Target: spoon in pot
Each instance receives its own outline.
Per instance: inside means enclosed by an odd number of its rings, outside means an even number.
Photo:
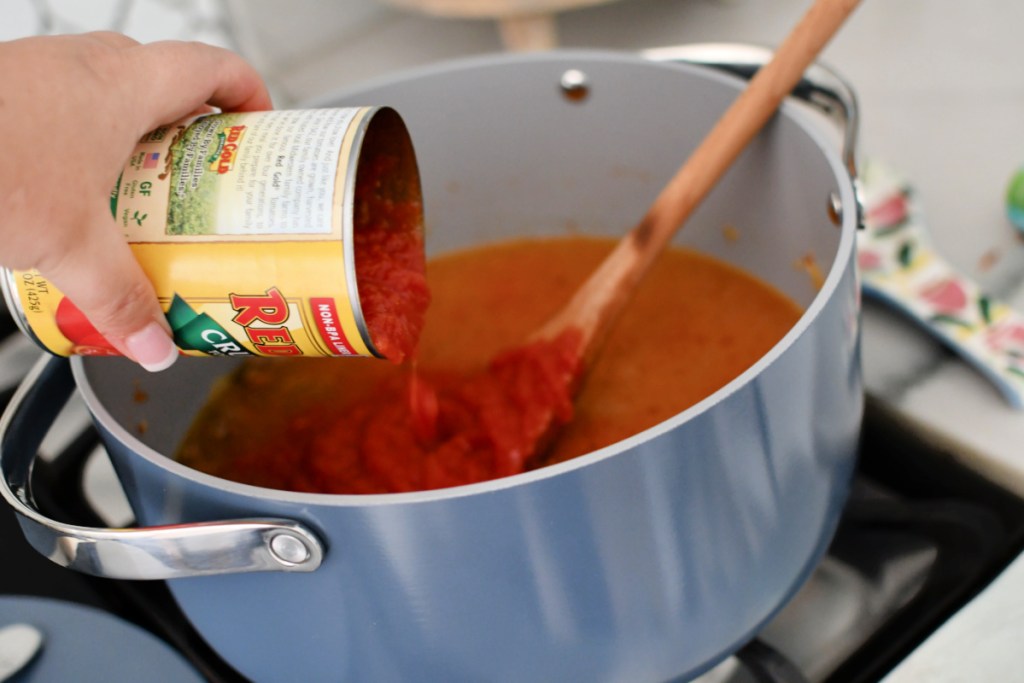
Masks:
[[[796,87],[806,70],[858,4],[860,0],[816,0],[775,53],[771,61],[761,68],[675,175],[667,183],[639,223],[628,232],[575,293],[568,303],[529,338],[527,345],[497,357],[489,373],[504,373],[503,385],[522,397],[521,386],[531,382],[542,386],[541,393],[512,403],[521,413],[520,436],[511,450],[510,466],[517,461],[520,468],[538,456],[572,415],[571,402],[605,335],[658,255],[748,144],[766,124],[789,93]]]
[[[451,381],[413,374],[410,382],[394,390],[407,392],[407,399],[379,394],[377,403],[391,408],[371,411],[368,424],[359,426],[361,433],[389,434],[380,448],[360,454],[360,460],[379,480],[379,490],[402,490],[445,487],[511,475],[537,464],[562,427],[572,419],[572,403],[608,329],[626,305],[649,266],[698,205],[798,83],[819,52],[840,27],[860,0],[816,0],[770,61],[754,77],[655,200],[641,221],[618,243],[562,309],[521,344],[495,356],[484,372]],[[395,423],[409,426],[395,432]],[[403,454],[399,464],[394,454]]]
[[[441,391],[415,377],[409,387],[410,421],[418,443],[405,446],[423,448],[423,487],[434,488],[516,474],[532,464],[571,418],[573,398],[606,333],[659,253],[802,78],[803,74],[860,0],[816,0],[767,64],[761,68],[651,205],[645,216],[619,243],[576,292],[567,304],[523,343],[498,355],[484,372]],[[466,462],[478,469],[468,473]]]
[[[765,66],[760,69],[684,164],[664,187],[640,222],[618,242],[615,248],[576,292],[568,304],[534,334],[532,339],[552,339],[571,329],[580,330],[581,357],[588,359],[598,345],[598,340],[616,318],[657,256],[744,149],[773,115],[784,99],[797,85],[805,71],[858,4],[860,0],[816,0]]]

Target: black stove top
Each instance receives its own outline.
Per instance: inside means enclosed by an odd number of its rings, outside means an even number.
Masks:
[[[736,655],[738,665],[715,681],[862,683],[878,680],[990,581],[1024,548],[1024,501],[963,467],[951,452],[921,434],[879,402],[869,399],[855,484],[828,555],[807,585],[761,634]],[[0,566],[0,594],[50,597],[96,607],[149,630],[181,653],[212,683],[238,683],[246,681],[211,650],[179,611],[163,582],[129,582],[85,576],[57,566],[35,552],[24,539],[11,509],[0,508],[0,529],[4,561]],[[92,427],[82,430],[56,457],[37,461],[33,476],[39,481],[37,505],[54,518],[79,524],[106,525],[86,496],[83,472],[90,458],[105,457]],[[14,333],[13,324],[0,314],[0,339]],[[0,405],[8,401],[14,387],[0,388]],[[848,587],[837,592],[831,586],[845,583]]]

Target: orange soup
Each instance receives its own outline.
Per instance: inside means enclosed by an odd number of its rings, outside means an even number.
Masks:
[[[427,276],[432,298],[415,368],[355,359],[249,360],[218,387],[192,427],[179,452],[180,462],[220,477],[271,488],[326,493],[377,493],[442,487],[489,479],[568,459],[614,443],[673,416],[719,389],[763,356],[797,321],[802,311],[779,292],[731,266],[691,251],[672,249],[661,256],[610,333],[594,366],[588,369],[564,424],[543,454],[515,464],[479,462],[473,448],[448,448],[462,437],[457,417],[442,448],[421,448],[436,436],[436,425],[423,425],[423,414],[436,416],[436,404],[424,406],[418,383],[436,386],[442,413],[450,408],[449,379],[483,372],[503,351],[516,347],[555,313],[615,244],[613,240],[581,237],[516,241],[484,246],[439,257],[428,263]],[[543,382],[549,373],[561,371],[556,363],[515,382]],[[466,427],[465,442],[493,437]]]

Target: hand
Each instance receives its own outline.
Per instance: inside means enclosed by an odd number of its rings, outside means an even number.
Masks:
[[[17,270],[37,269],[55,284],[120,352],[153,371],[168,367],[179,356],[155,293],[110,214],[109,196],[122,168],[140,137],[151,129],[213,106],[232,111],[266,110],[272,106],[263,80],[244,60],[229,51],[199,43],[161,42],[143,45],[121,34],[94,33],[77,36],[38,37],[0,43],[0,206],[0,265]]]

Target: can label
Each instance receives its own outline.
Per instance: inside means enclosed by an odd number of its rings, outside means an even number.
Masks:
[[[352,267],[352,190],[360,135],[375,109],[355,108],[216,114],[160,127],[143,137],[132,154],[110,196],[111,212],[157,292],[180,349],[188,355],[345,355],[374,356],[348,272]],[[7,272],[7,296],[20,303],[21,322],[42,345],[57,355],[117,353],[90,325],[76,308],[37,271]]]

